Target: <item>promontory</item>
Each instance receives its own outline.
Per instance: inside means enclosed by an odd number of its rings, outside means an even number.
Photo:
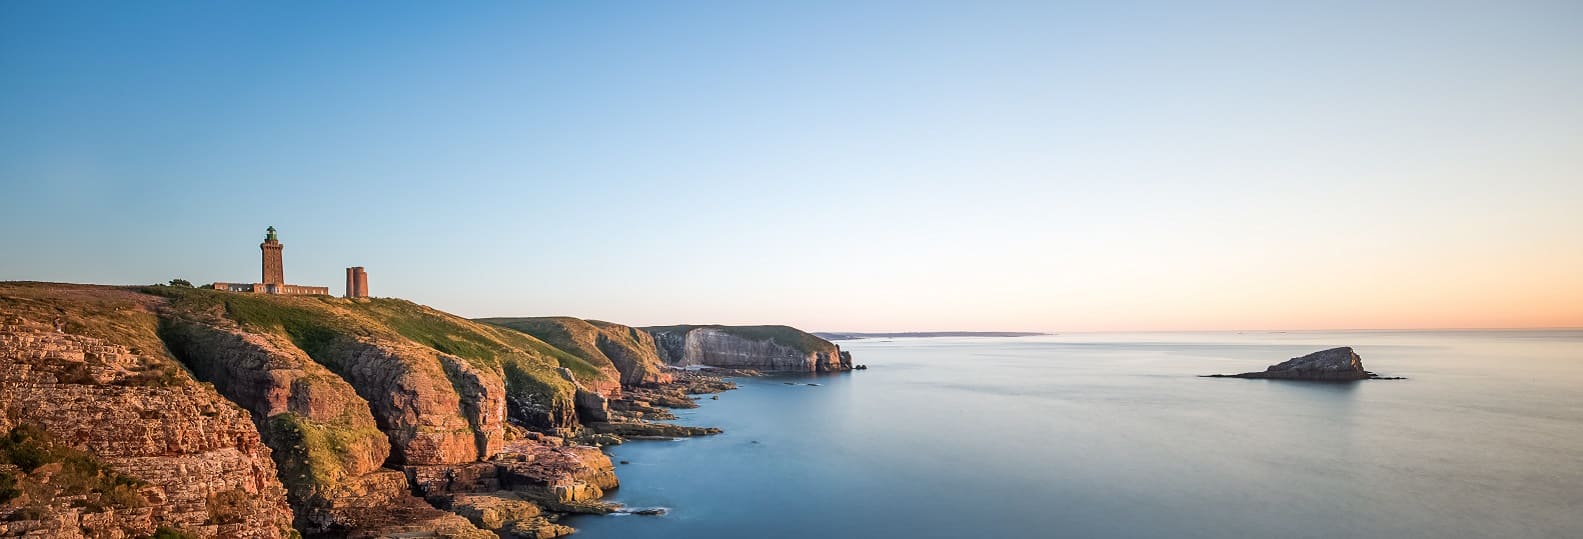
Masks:
[[[600,497],[619,484],[610,459],[596,446],[622,442],[624,436],[691,436],[719,430],[648,421],[673,417],[665,408],[694,406],[691,395],[730,389],[731,382],[683,367],[694,365],[813,372],[849,370],[850,357],[826,340],[783,326],[679,326],[647,329],[565,317],[470,320],[400,299],[273,295],[173,286],[134,287],[0,281],[0,536],[75,537],[556,537],[573,531],[557,521],[563,513],[619,511]]]

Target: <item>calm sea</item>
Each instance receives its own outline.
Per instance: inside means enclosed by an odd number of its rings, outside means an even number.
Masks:
[[[611,497],[632,506],[667,506],[669,515],[578,517],[571,520],[583,539],[658,537],[1119,537],[1366,537],[1393,538],[1490,537],[1583,537],[1583,331],[1364,332],[1081,334],[1023,338],[945,338],[842,342],[870,370],[831,376],[740,379],[741,387],[682,414],[681,423],[722,427],[724,435],[671,442],[634,442],[610,449],[623,484]],[[1371,371],[1410,379],[1339,384],[1196,378],[1200,374],[1245,372],[1322,348],[1353,345]]]

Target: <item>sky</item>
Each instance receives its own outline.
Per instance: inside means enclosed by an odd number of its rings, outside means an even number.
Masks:
[[[345,266],[365,266],[373,295],[405,298],[464,316],[570,315],[640,325],[682,323],[787,324],[814,331],[1013,330],[1033,331],[1583,327],[1583,2],[817,2],[99,2],[10,0],[0,10],[0,280],[121,283],[256,281],[264,227],[280,229],[287,282],[342,289]]]

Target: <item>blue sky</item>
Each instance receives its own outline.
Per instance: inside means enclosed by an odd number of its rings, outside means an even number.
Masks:
[[[280,228],[288,282],[340,287],[344,266],[367,266],[372,290],[470,316],[564,314],[632,323],[782,323],[827,330],[982,329],[1065,330],[1583,326],[1583,160],[1583,3],[1561,2],[1089,3],[1027,2],[518,2],[465,4],[317,2],[12,2],[0,3],[0,279],[114,283],[256,280],[263,227]]]

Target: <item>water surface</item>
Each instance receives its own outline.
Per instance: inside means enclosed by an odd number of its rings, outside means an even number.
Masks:
[[[750,378],[698,409],[679,411],[682,423],[722,427],[724,435],[671,442],[633,442],[610,449],[623,485],[611,498],[629,505],[670,507],[665,517],[613,516],[571,518],[583,539],[657,537],[1280,537],[1583,537],[1583,331],[1080,334],[1019,338],[945,338],[842,342],[870,370],[830,376]],[[1198,378],[1194,375],[1254,371],[1284,359],[1336,345],[1353,345],[1371,371],[1411,379],[1340,384]]]

